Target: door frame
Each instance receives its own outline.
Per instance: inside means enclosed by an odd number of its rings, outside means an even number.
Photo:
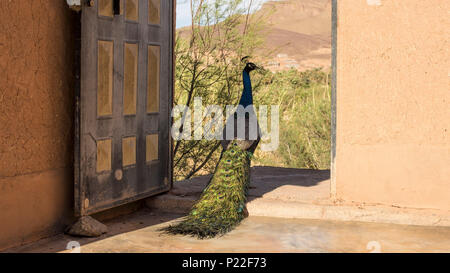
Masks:
[[[337,117],[337,38],[338,16],[338,7],[337,0],[332,0],[332,52],[332,76],[331,115],[331,149],[330,178],[330,196],[333,201],[337,198],[336,185],[336,150],[337,144],[336,139]]]

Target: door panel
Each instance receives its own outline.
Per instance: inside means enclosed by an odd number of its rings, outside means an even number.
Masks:
[[[84,3],[82,8],[81,55],[81,86],[77,106],[77,138],[75,157],[75,209],[77,215],[87,215],[169,190],[171,186],[171,140],[169,136],[173,83],[173,19],[174,3],[170,1],[148,0],[97,0],[92,7]],[[120,11],[115,4],[120,3]]]

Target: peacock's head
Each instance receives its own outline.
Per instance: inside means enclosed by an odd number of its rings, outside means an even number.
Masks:
[[[245,70],[248,72],[250,72],[256,69],[259,69],[259,67],[253,63],[250,62],[246,64]]]
[[[245,71],[250,72],[256,69],[260,69],[261,68],[257,66],[257,65],[253,63],[248,61],[248,60],[250,57],[251,56],[248,56],[244,57],[240,60],[244,63],[246,63],[246,65],[244,69]]]

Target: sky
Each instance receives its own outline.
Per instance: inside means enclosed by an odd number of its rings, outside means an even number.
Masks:
[[[176,25],[177,23],[177,28],[188,26],[191,24],[190,0],[177,0],[177,20]],[[260,7],[260,5],[269,0],[253,0],[254,6],[256,7]],[[250,0],[244,0],[244,4],[246,3],[248,4]]]

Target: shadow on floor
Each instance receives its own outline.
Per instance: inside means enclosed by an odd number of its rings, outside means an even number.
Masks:
[[[0,252],[1,253],[51,253],[60,252],[68,249],[68,244],[72,242],[77,242],[82,246],[116,236],[117,235],[124,234],[164,223],[185,216],[178,214],[156,214],[149,209],[144,207],[144,208],[130,214],[118,217],[113,219],[103,221],[101,222],[108,226],[108,233],[96,238],[76,237],[64,234],[61,234],[34,242],[29,244],[8,249]]]
[[[321,170],[299,169],[261,166],[257,166],[251,168],[251,183],[249,193],[250,198],[269,196],[279,199],[285,198],[298,201],[304,201],[328,198],[330,190],[330,170]],[[174,187],[170,193],[177,196],[198,198],[210,179],[212,175],[206,175],[186,180],[174,182]]]
[[[295,169],[291,168],[267,167],[257,166],[252,168],[251,177],[252,182],[251,183],[250,196],[262,196],[275,190],[285,186],[294,186],[288,188],[301,190],[301,187],[312,188],[317,187],[324,188],[323,193],[328,195],[329,191],[330,170]]]

